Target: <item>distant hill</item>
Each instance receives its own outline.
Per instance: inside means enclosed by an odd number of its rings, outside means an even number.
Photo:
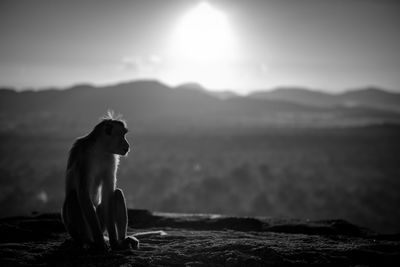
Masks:
[[[79,85],[63,90],[49,90],[16,92],[10,89],[0,90],[0,124],[2,131],[13,130],[34,131],[57,131],[61,129],[72,130],[70,129],[92,126],[100,116],[110,109],[123,114],[138,131],[150,132],[155,131],[180,131],[184,129],[189,130],[242,129],[250,127],[283,126],[310,126],[315,127],[361,125],[374,123],[399,122],[400,115],[397,111],[399,95],[378,90],[354,91],[338,95],[332,95],[300,89],[282,89],[270,92],[262,92],[254,93],[247,97],[242,97],[229,92],[217,93],[211,93],[199,85],[193,84],[186,84],[173,88],[167,86],[159,82],[150,80],[145,80],[117,84],[109,86],[97,87],[86,85]]]
[[[331,107],[335,106],[354,107],[363,107],[400,112],[400,94],[386,91],[378,88],[371,87],[361,89],[353,90],[338,94],[332,94],[309,90],[302,88],[281,88],[271,91],[260,91],[252,93],[247,97],[255,99],[278,100],[318,107]]]
[[[240,97],[235,93],[233,92],[228,90],[222,91],[214,91],[208,90],[201,85],[196,83],[185,83],[174,88],[174,89],[179,90],[193,90],[202,92],[221,99],[233,98],[234,97]]]
[[[392,110],[400,112],[400,94],[388,92],[381,89],[371,87],[371,88],[362,89],[349,91],[343,93],[338,96],[343,104],[346,104],[352,106],[361,106],[374,107],[387,110]]]

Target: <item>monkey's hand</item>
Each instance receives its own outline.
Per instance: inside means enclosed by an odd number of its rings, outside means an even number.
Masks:
[[[132,236],[127,236],[126,238],[120,241],[115,242],[111,243],[111,246],[112,250],[120,250],[135,249],[135,250],[139,249],[139,240]]]

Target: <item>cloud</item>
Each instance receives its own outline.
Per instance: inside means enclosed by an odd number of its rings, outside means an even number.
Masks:
[[[155,74],[160,68],[161,62],[162,64],[162,59],[159,55],[153,54],[146,56],[124,57],[122,60],[122,71],[126,72],[130,72],[137,75],[150,74]]]

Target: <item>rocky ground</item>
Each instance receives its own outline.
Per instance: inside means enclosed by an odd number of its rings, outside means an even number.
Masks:
[[[400,235],[382,235],[341,220],[308,221],[290,220],[278,220],[262,218],[239,218],[210,215],[163,214],[150,212],[145,210],[129,210],[129,232],[133,234],[155,230],[162,230],[167,234],[138,237],[141,243],[140,250],[112,252],[100,254],[83,250],[73,246],[60,220],[59,214],[43,214],[31,216],[6,218],[0,219],[0,266],[294,266],[400,266]]]

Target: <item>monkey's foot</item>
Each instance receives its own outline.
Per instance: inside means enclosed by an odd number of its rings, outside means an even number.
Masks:
[[[136,250],[139,249],[139,244],[140,244],[138,239],[132,236],[128,236],[128,238],[127,236],[123,242],[124,243],[128,243],[131,247],[131,248]]]
[[[135,249],[135,250],[139,249],[139,240],[132,236],[128,236],[123,240],[118,242],[111,245],[112,250],[120,250]]]

